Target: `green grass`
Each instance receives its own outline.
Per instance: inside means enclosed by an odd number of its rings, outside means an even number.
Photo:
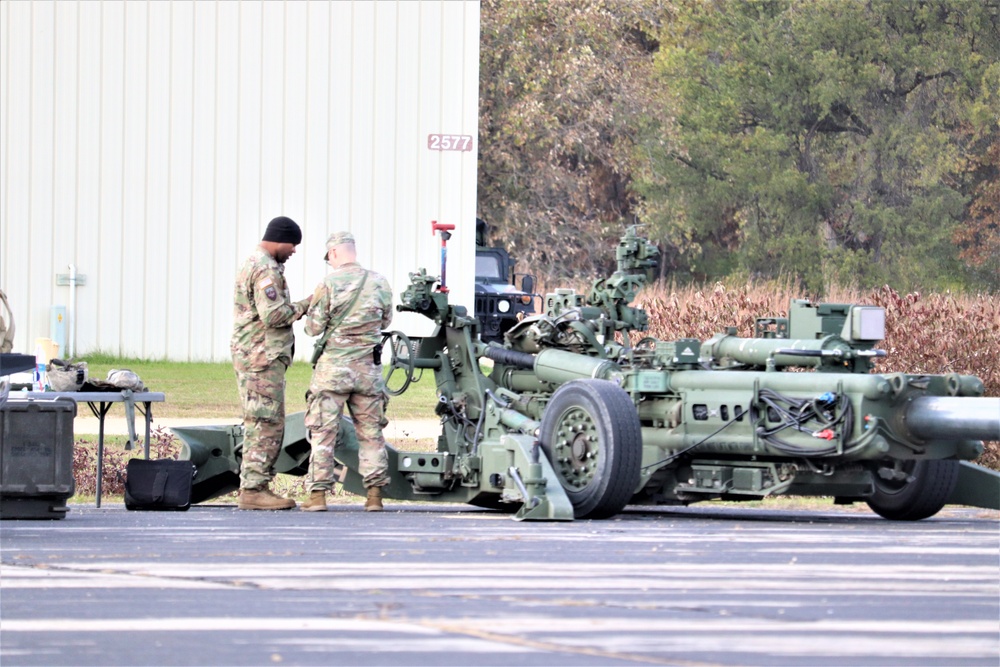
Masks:
[[[119,358],[103,354],[91,354],[77,357],[77,361],[87,361],[90,378],[104,380],[111,369],[127,369],[136,372],[150,391],[164,392],[166,401],[154,407],[156,416],[163,418],[239,418],[241,413],[235,373],[230,363],[174,362]],[[412,383],[403,395],[391,398],[387,415],[390,420],[413,419],[436,419],[433,411],[437,400],[433,372],[426,372],[419,381]],[[311,379],[312,369],[308,363],[296,362],[288,370],[286,377],[286,412],[291,413],[306,410],[305,395]],[[394,375],[393,386],[399,386]]]

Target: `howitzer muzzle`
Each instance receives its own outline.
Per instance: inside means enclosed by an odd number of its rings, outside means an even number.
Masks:
[[[996,441],[1000,440],[1000,397],[949,397],[921,396],[913,399],[905,412],[904,423],[912,435],[921,440],[977,440]]]

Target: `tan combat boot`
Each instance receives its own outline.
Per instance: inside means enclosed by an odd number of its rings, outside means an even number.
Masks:
[[[242,510],[285,510],[295,508],[296,504],[294,500],[288,499],[277,495],[266,488],[261,489],[243,489],[239,491],[238,508]]]
[[[329,511],[326,502],[326,492],[320,489],[311,491],[309,498],[305,502],[300,505],[300,509],[304,511],[316,512],[321,511]]]
[[[380,487],[369,487],[367,493],[367,498],[364,507],[364,511],[382,511],[383,507],[381,489]]]

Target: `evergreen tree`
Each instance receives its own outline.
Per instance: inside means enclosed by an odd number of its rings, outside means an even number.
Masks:
[[[657,66],[665,101],[640,155],[646,160],[638,190],[646,199],[643,217],[654,224],[676,272],[709,279],[736,271],[763,276],[793,274],[818,293],[830,281],[909,288],[991,286],[989,271],[977,273],[969,246],[990,246],[995,268],[997,225],[979,199],[996,195],[996,167],[982,158],[998,138],[997,80],[1000,49],[1000,2],[976,0],[873,0],[865,3],[836,0],[784,0],[706,3],[694,0],[677,4],[674,19],[664,24]],[[979,224],[974,235],[963,234],[971,210]]]

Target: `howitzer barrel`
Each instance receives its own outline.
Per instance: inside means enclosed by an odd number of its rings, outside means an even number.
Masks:
[[[572,380],[589,378],[609,380],[620,374],[620,368],[612,361],[555,349],[545,349],[537,355],[534,366],[534,371],[541,380],[557,384],[561,384]]]
[[[539,380],[555,384],[561,384],[572,380],[589,378],[598,379],[613,379],[620,374],[620,368],[613,361],[556,349],[545,349],[534,355],[489,345],[484,351],[484,356],[498,362],[519,368],[532,370]]]
[[[945,397],[923,396],[913,399],[906,411],[905,422],[908,429],[922,440],[1000,440],[1000,398],[992,397]]]
[[[753,366],[764,366],[771,362],[778,367],[787,365],[813,367],[820,365],[820,354],[835,355],[842,355],[850,352],[850,347],[838,337],[834,336],[813,340],[746,338],[724,335],[719,335],[705,342],[702,347],[702,354],[711,356],[718,362],[729,360]],[[809,352],[817,354],[812,358],[801,355]],[[783,354],[786,349],[789,353]]]
[[[522,352],[511,350],[494,345],[491,345],[486,347],[483,353],[486,357],[501,363],[523,369],[532,369],[534,365],[535,359],[534,355]]]

